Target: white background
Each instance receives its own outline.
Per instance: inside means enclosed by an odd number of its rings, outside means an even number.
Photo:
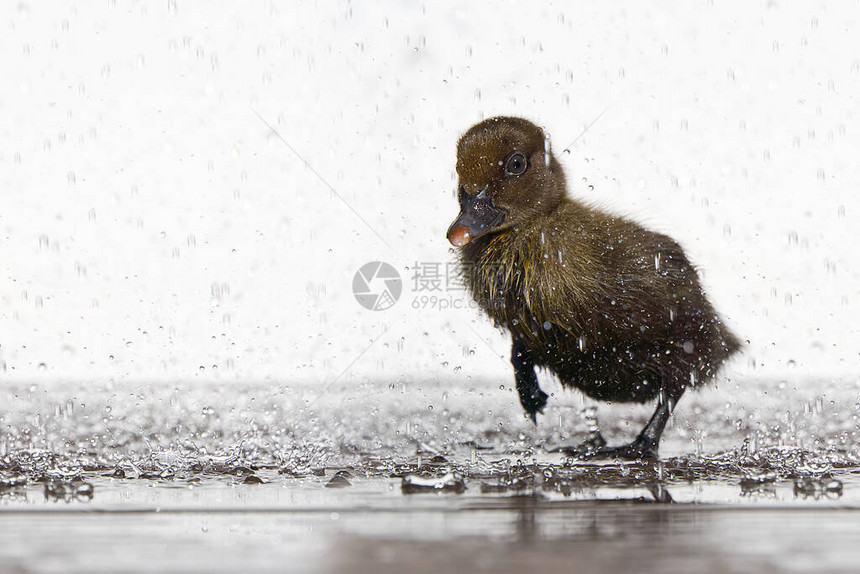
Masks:
[[[730,377],[857,377],[860,288],[856,223],[860,207],[860,43],[858,3],[721,2],[643,3],[254,2],[240,8],[232,2],[98,0],[93,2],[6,2],[0,14],[0,380],[290,380],[324,384],[373,377],[431,379],[456,384],[480,375],[509,383],[508,340],[473,309],[412,308],[416,296],[435,295],[463,304],[463,293],[415,291],[414,263],[454,262],[443,233],[455,214],[454,146],[460,133],[484,117],[501,114],[523,115],[546,127],[558,155],[605,109],[604,115],[561,158],[573,194],[675,236],[696,262],[718,309],[749,346],[725,372]],[[404,295],[393,309],[375,314],[358,306],[351,292],[353,274],[365,261],[388,260],[404,275]],[[345,201],[336,196],[256,115],[267,120]]]

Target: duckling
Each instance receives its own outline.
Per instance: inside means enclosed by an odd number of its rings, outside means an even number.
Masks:
[[[446,233],[458,253],[468,291],[494,323],[510,332],[512,342],[511,360],[520,403],[535,425],[548,400],[539,385],[535,370],[538,366],[552,372],[564,386],[577,388],[594,399],[612,402],[657,402],[655,413],[631,444],[609,448],[598,431],[581,445],[560,449],[575,456],[631,459],[656,458],[661,435],[674,407],[687,388],[698,387],[713,379],[721,365],[741,347],[739,340],[722,321],[703,291],[696,271],[679,245],[670,237],[649,230],[632,221],[594,208],[567,195],[564,171],[550,150],[544,130],[526,119],[497,116],[474,125],[460,138],[457,148],[458,199],[461,211]]]

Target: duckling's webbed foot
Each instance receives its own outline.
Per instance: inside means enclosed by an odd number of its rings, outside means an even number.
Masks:
[[[548,395],[540,389],[535,372],[533,359],[527,349],[518,341],[514,338],[512,349],[511,361],[515,371],[515,381],[521,404],[532,422],[536,424],[536,417],[538,413],[542,413],[547,401]]]
[[[586,439],[577,445],[570,447],[561,447],[552,452],[562,452],[569,456],[584,459],[592,458],[596,456],[599,451],[605,449],[607,442],[598,429],[593,429]]]
[[[641,436],[627,445],[611,447],[605,446],[605,440],[600,436],[604,446],[594,447],[590,446],[590,438],[575,447],[562,449],[562,451],[569,456],[582,460],[605,459],[636,460],[657,458],[657,444],[647,440],[643,440]]]
[[[626,445],[611,447],[606,446],[606,442],[597,430],[592,427],[590,437],[581,445],[571,448],[565,448],[559,449],[570,456],[582,459],[616,459],[629,460],[656,459],[658,455],[658,449],[662,433],[676,403],[683,393],[684,388],[669,390],[662,396],[652,417],[634,441]],[[595,433],[599,440],[595,441]],[[582,448],[583,444],[587,448]]]

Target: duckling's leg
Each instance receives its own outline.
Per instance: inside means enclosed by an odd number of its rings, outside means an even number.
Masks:
[[[661,394],[656,410],[647,424],[632,443],[616,447],[610,447],[588,448],[589,439],[581,446],[563,450],[566,454],[580,458],[600,458],[607,459],[611,458],[635,460],[640,459],[656,459],[658,455],[658,450],[660,439],[666,424],[675,406],[685,390],[682,386],[676,389],[668,390]]]
[[[515,381],[521,404],[532,422],[536,424],[537,413],[542,413],[543,409],[546,404],[548,395],[540,389],[535,371],[534,363],[531,354],[521,342],[514,338],[512,349],[511,361],[515,371]]]

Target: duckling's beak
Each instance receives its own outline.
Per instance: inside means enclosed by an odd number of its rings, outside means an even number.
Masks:
[[[506,211],[495,206],[485,186],[478,193],[469,195],[461,185],[458,195],[461,210],[458,216],[448,229],[447,237],[451,244],[457,247],[461,247],[490,231],[504,222]]]

